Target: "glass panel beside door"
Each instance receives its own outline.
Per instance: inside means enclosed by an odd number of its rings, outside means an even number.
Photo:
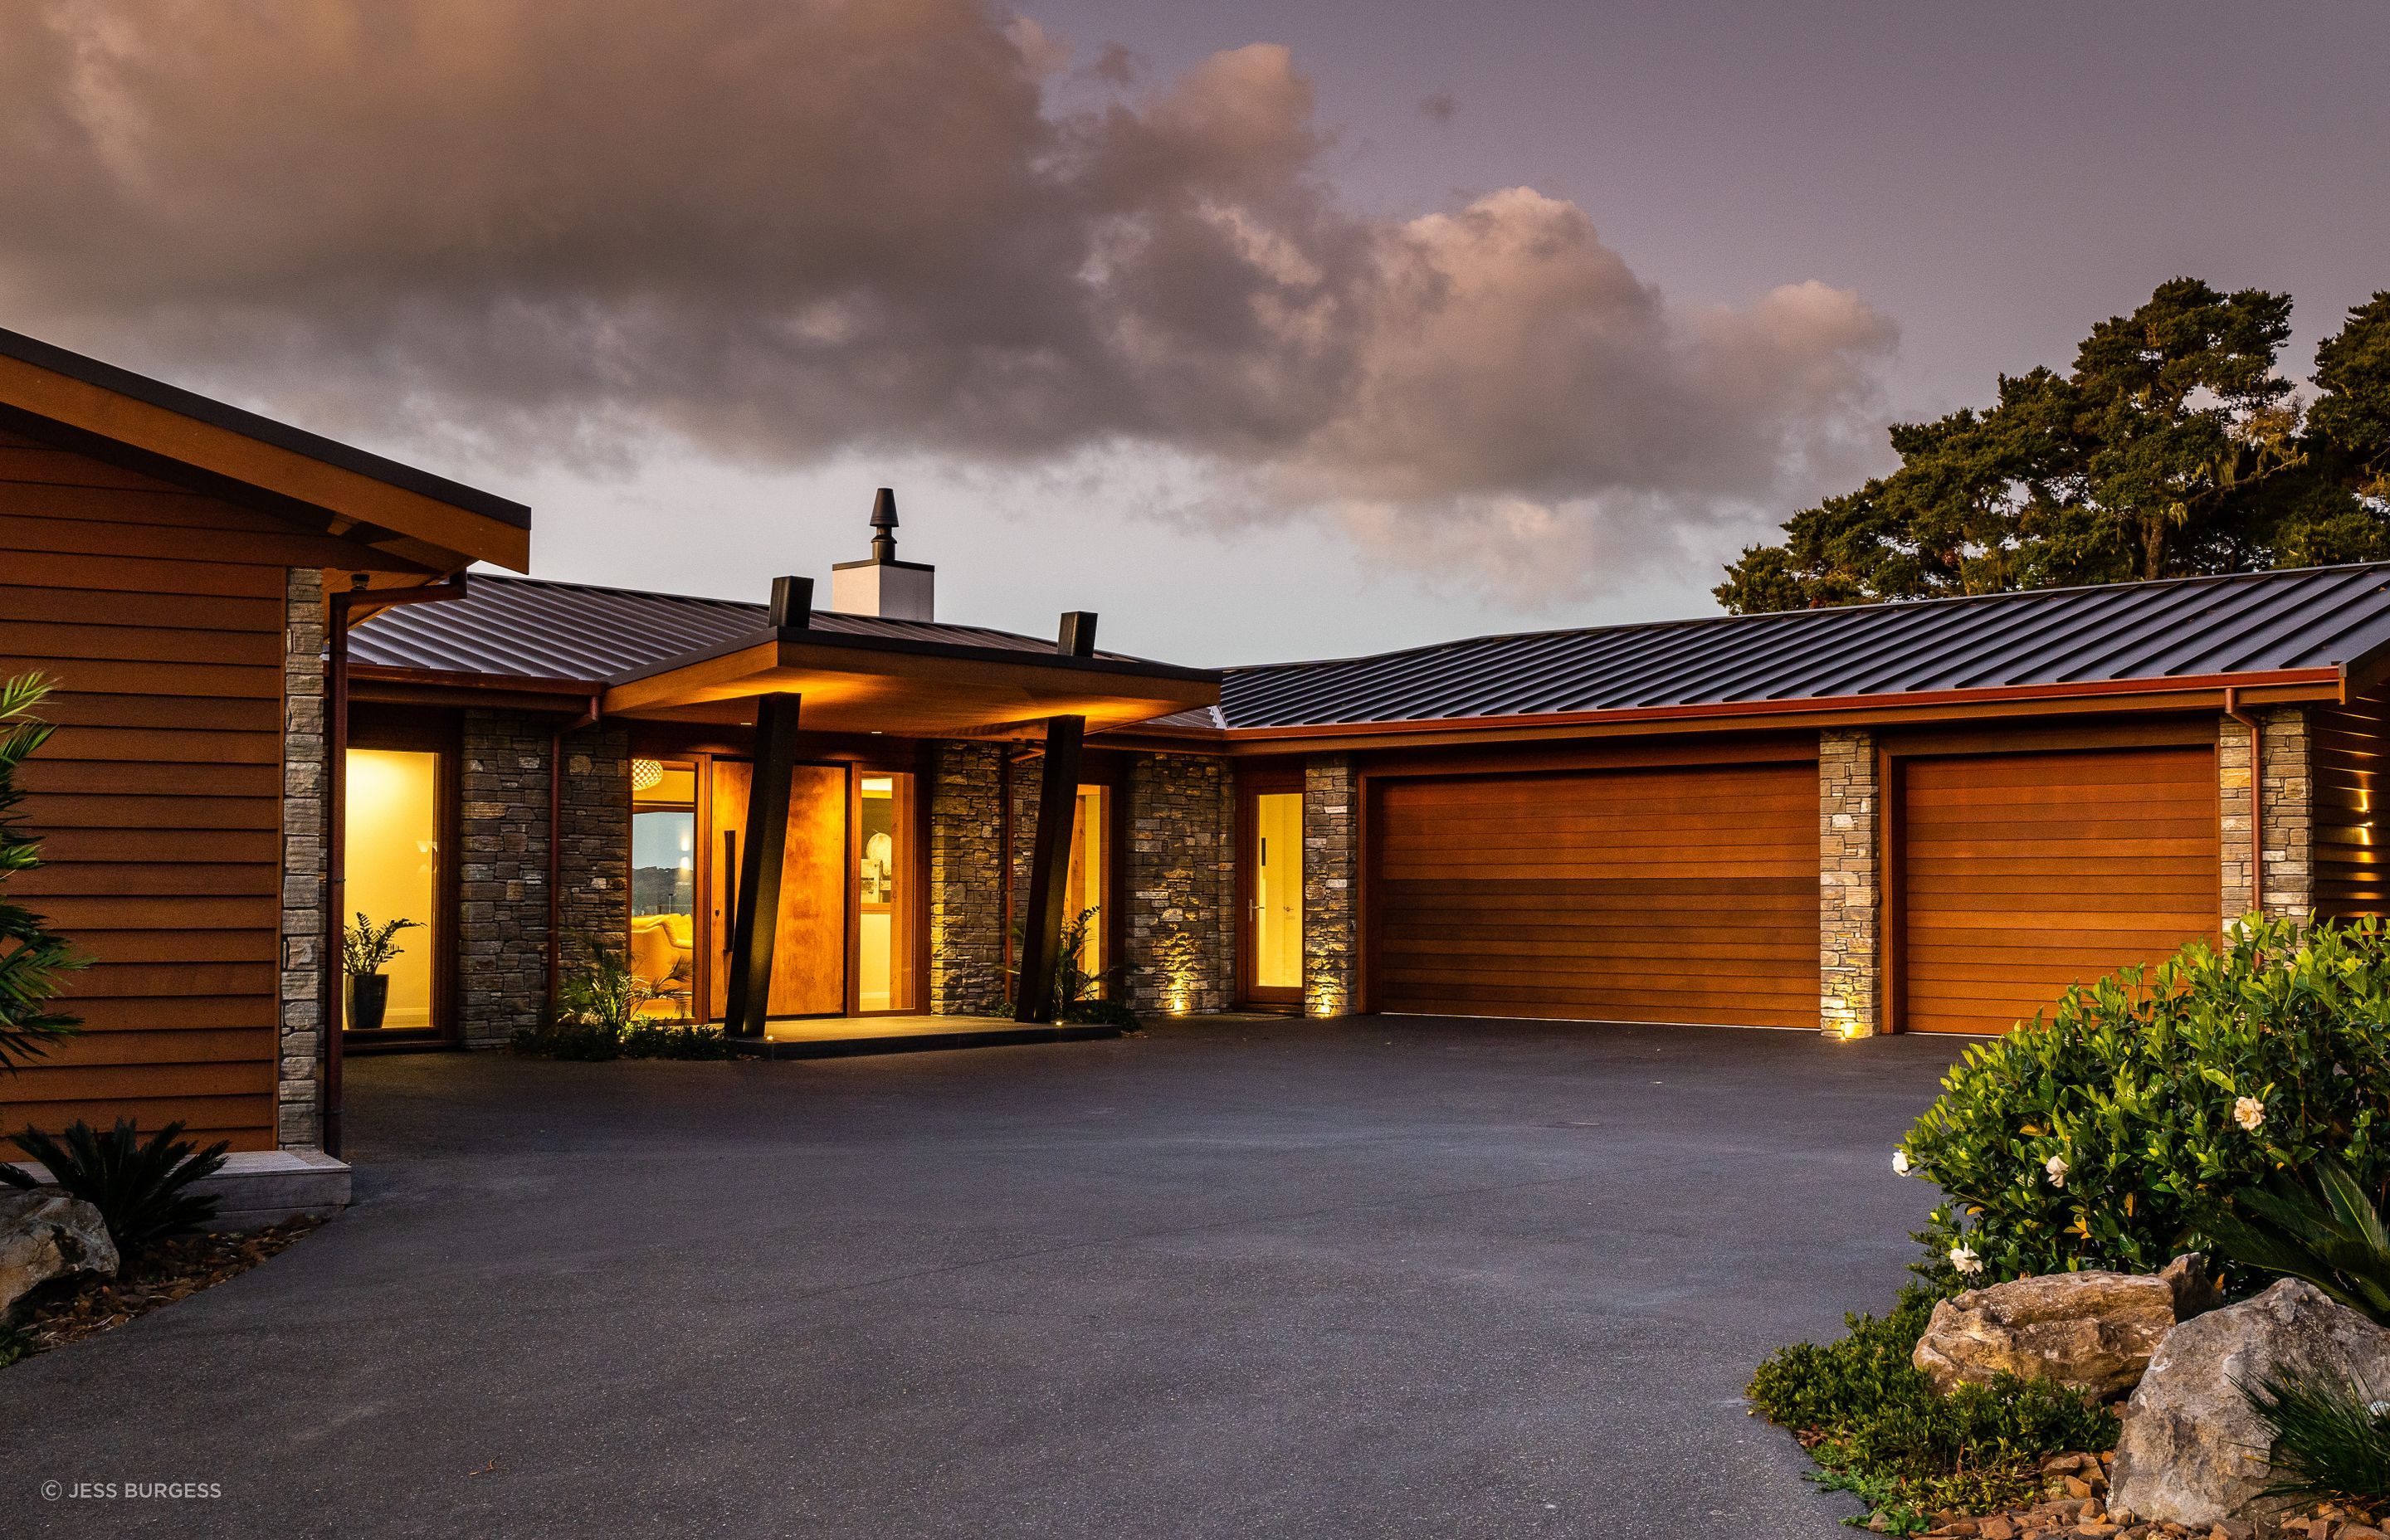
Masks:
[[[864,771],[855,775],[856,886],[855,1009],[860,1013],[908,1012],[918,1009],[915,853],[915,776],[906,774]]]
[[[693,764],[634,758],[631,770],[633,798],[629,962],[643,996],[641,1014],[686,1020],[693,1015],[697,953],[695,896],[697,843],[696,767]]]
[[[435,1027],[435,942],[440,925],[439,753],[351,748],[345,760],[344,803],[343,1026],[352,1032],[425,1031]]]

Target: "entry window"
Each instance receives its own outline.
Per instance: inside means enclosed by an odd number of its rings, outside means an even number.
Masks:
[[[351,749],[345,764],[345,880],[343,1022],[351,1031],[428,1029],[433,1026],[434,928],[439,924],[438,755],[431,752]]]
[[[1253,918],[1254,943],[1253,984],[1260,988],[1301,989],[1303,982],[1302,925],[1303,921],[1302,792],[1263,793],[1254,796]]]
[[[863,1012],[901,1012],[916,1009],[913,851],[914,776],[867,772],[856,776],[857,929],[856,1008]]]
[[[645,995],[642,1013],[679,1020],[690,1018],[694,995],[695,766],[691,764],[636,758],[631,764],[633,798],[629,962]]]
[[[1094,911],[1086,924],[1080,956],[1080,969],[1090,976],[1099,975],[1110,963],[1103,942],[1108,916],[1107,871],[1111,853],[1108,840],[1109,788],[1099,785],[1081,785],[1077,791],[1071,852],[1065,884],[1065,924],[1075,924],[1081,917]]]

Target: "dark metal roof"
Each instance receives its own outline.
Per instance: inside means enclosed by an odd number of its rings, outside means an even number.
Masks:
[[[1227,669],[1216,711],[1182,712],[1155,725],[1251,728],[1522,716],[1733,703],[1759,703],[2095,682],[2153,681],[2347,666],[2390,644],[2390,563],[1979,596],[1947,599],[1480,637],[1359,658]]]
[[[350,635],[353,664],[491,676],[598,683],[646,671],[667,661],[752,638],[769,625],[765,605],[474,572],[464,599],[390,608],[357,627]],[[1057,642],[984,627],[860,616],[815,610],[809,626],[816,633],[954,647],[1054,655]],[[1124,654],[1099,652],[1096,657],[1120,662],[1141,662]]]
[[[0,354],[180,415],[520,529],[532,528],[531,509],[524,505],[14,331],[0,328]]]

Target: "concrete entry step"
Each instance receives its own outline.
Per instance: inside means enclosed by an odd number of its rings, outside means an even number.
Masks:
[[[1120,1028],[1107,1025],[1043,1025],[1012,1023],[996,1018],[948,1017],[897,1017],[890,1018],[834,1018],[769,1021],[763,1041],[738,1040],[741,1051],[769,1059],[811,1059],[1095,1040],[1120,1036]]]
[[[192,1187],[191,1191],[218,1197],[218,1213],[207,1227],[217,1230],[250,1230],[301,1216],[328,1217],[347,1207],[351,1200],[352,1172],[349,1164],[314,1149],[270,1150],[228,1153],[224,1169]],[[14,1164],[45,1183],[51,1174],[40,1162],[19,1161]]]

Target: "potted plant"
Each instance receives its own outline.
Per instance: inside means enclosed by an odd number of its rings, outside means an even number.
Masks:
[[[401,918],[376,927],[363,911],[356,913],[356,925],[344,930],[342,948],[347,987],[347,1025],[350,1030],[370,1031],[381,1028],[386,1015],[390,980],[379,970],[403,951],[393,937],[404,929],[419,928],[418,922]]]

